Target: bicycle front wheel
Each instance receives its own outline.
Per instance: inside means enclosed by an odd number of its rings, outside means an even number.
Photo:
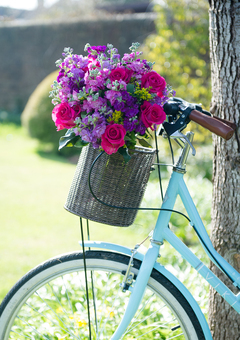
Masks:
[[[82,253],[71,253],[50,260],[38,266],[23,277],[12,289],[5,298],[0,307],[0,340],[20,340],[24,339],[39,340],[74,340],[78,339],[89,340],[89,331],[84,268]],[[121,339],[176,339],[201,340],[205,339],[199,322],[192,308],[179,290],[165,277],[157,271],[153,270],[142,302],[134,318]],[[122,292],[120,286],[129,262],[129,257],[122,254],[102,251],[86,251],[88,291],[90,305],[91,335],[91,340],[109,340],[122,319],[131,292]],[[141,264],[139,260],[134,260],[134,265],[132,269],[136,277]]]

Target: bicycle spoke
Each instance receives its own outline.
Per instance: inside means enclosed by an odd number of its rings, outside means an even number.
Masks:
[[[66,331],[70,334],[68,335],[70,335],[74,337],[76,339],[80,339],[76,337],[73,333],[69,331],[69,327],[65,324],[64,320],[61,320],[63,319],[58,316],[60,315],[57,315],[57,314],[49,305],[38,293],[39,292],[35,292],[35,293],[48,307],[53,313],[57,318],[59,320],[63,323],[66,328],[63,330]],[[52,322],[51,319],[50,321]]]
[[[111,316],[114,310],[114,307],[115,303],[118,299],[119,295],[119,290],[118,293],[115,297],[112,303],[112,305],[105,320],[104,324],[102,330],[103,328],[103,330],[100,335],[100,340],[101,338],[102,334],[103,336],[103,332],[105,329],[106,325],[109,320],[109,319]]]
[[[66,332],[70,335],[72,335],[72,333],[68,331],[70,330],[67,329],[62,327],[58,324],[54,322],[48,317],[42,313],[38,310],[34,308],[27,303],[24,304],[26,305],[39,315],[43,316],[46,320],[50,321],[53,325],[57,326]]]
[[[32,328],[34,327],[27,322],[18,316],[16,317],[21,320],[21,321],[32,329],[32,331],[33,331],[38,334],[42,336],[46,339],[49,340],[44,334],[39,333],[36,329],[37,328]]]
[[[135,319],[137,319],[140,314],[150,301],[154,296],[155,294],[154,293],[144,302],[146,303],[142,304],[141,308],[135,316]],[[133,324],[133,321],[132,322]]]
[[[166,326],[171,323],[175,320],[175,318],[173,319],[169,321],[164,323],[160,322],[156,322],[149,324],[145,326],[142,326],[141,329],[152,327],[154,327],[150,329],[150,330],[140,336],[138,337],[140,337],[154,331],[158,329],[168,329],[169,331],[172,329]],[[135,329],[142,323],[144,322],[152,316],[150,314],[150,316],[146,318],[140,322],[134,327],[132,328],[124,334],[127,334],[131,332]],[[156,325],[158,326],[155,326]]]
[[[104,291],[104,296],[102,300],[102,303],[105,301],[108,290],[108,286],[110,281],[110,273],[111,272],[107,273],[107,277],[106,284]],[[103,314],[103,308],[101,311],[101,314],[99,318],[100,319],[99,322],[99,328],[100,326],[104,315]]]
[[[178,337],[183,335],[183,333],[180,334],[167,339],[165,340],[170,340]]]
[[[20,308],[16,307],[12,318],[13,322],[10,326],[7,336],[3,340],[76,340],[89,340],[88,318],[86,305],[87,301],[84,280],[84,275],[81,262],[74,260],[74,264],[69,263],[69,256],[65,264],[60,263],[59,271],[55,270],[52,274],[48,269],[47,276],[50,272],[50,278],[41,276],[37,285],[24,289],[24,296],[21,301]],[[92,258],[87,264],[89,296],[89,303],[91,334],[92,340],[110,340],[122,319],[129,301],[130,291],[123,293],[120,285],[122,281],[128,260],[124,263],[113,261],[111,257],[106,262],[106,252],[97,259]],[[146,340],[150,339],[183,340],[197,340],[197,338],[187,335],[186,328],[181,329],[181,325],[187,321],[181,322],[182,307],[178,309],[181,313],[175,313],[177,306],[173,304],[174,312],[169,308],[167,301],[166,289],[158,290],[162,283],[157,283],[154,287],[154,278],[152,287],[147,286],[143,299],[135,316],[120,339],[141,339]],[[160,297],[164,295],[164,302]]]
[[[130,329],[124,334],[126,334],[131,331],[135,329],[137,327],[142,323],[143,323],[147,320],[154,316],[155,314],[156,316],[156,313],[163,309],[166,305],[162,306],[164,307],[159,308],[159,310],[157,310],[148,315],[143,319],[136,324]],[[134,319],[132,323],[133,324],[138,320],[136,319]]]
[[[19,337],[19,334],[22,338],[23,336],[25,340],[27,337],[27,339],[31,339],[31,340],[33,339],[28,336],[23,335],[13,330],[11,330],[11,332],[17,334]]]
[[[49,282],[48,285],[50,287],[53,294],[55,298],[58,302],[59,306],[60,305],[59,309],[60,308],[68,319],[69,319],[69,316],[66,311],[64,307],[58,297],[55,293],[53,289],[51,284]],[[74,322],[75,324],[75,319]],[[80,338],[81,340],[81,337]]]
[[[66,284],[62,275],[62,280],[64,285],[67,297],[69,307],[70,307],[72,314],[73,316],[74,314],[74,310],[73,312],[72,304],[69,298],[68,290],[66,286]],[[81,339],[80,333],[79,332],[79,328],[77,326],[75,318],[73,318],[75,327],[78,331],[79,340],[80,339]]]
[[[94,284],[93,271],[91,271],[91,285],[93,300],[94,314],[96,329],[96,333],[98,339],[98,320],[97,316],[96,301],[94,288]]]
[[[147,332],[146,331],[143,335],[142,333],[141,335],[136,337],[136,339],[142,338],[141,337],[146,335],[160,328],[159,327],[158,325],[157,327],[156,327],[152,329]],[[176,338],[183,335],[183,333],[176,335],[175,336],[170,338],[166,338],[166,340],[170,340],[174,338]]]
[[[138,324],[131,328],[130,329],[131,325],[133,325],[138,319],[138,318],[143,310],[147,305],[150,301],[151,299],[154,295],[154,293],[147,299],[149,300],[146,300],[144,304],[142,304],[141,308],[137,314],[136,314],[128,328],[128,332],[129,332],[138,326],[138,325],[146,320],[147,320],[148,317],[147,317],[143,320],[141,320]],[[156,312],[155,313],[154,311],[152,315],[149,315],[149,317],[155,314]],[[164,307],[163,305],[162,309]],[[126,331],[125,334],[127,333]]]

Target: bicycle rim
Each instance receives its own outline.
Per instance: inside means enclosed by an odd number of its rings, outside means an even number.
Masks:
[[[48,261],[32,270],[16,284],[6,297],[0,308],[0,340],[19,340],[23,339],[40,340],[74,340],[78,339],[89,340],[88,319],[82,253],[72,253]],[[191,307],[178,290],[164,277],[154,270],[149,281],[144,298],[134,318],[121,339],[163,339],[190,340],[205,339],[198,321]],[[88,251],[86,255],[90,304],[92,340],[106,340],[110,339],[121,320],[130,295],[129,291],[123,293],[120,287],[130,257],[121,254],[99,251]],[[134,261],[133,271],[136,276],[140,265],[140,261]]]

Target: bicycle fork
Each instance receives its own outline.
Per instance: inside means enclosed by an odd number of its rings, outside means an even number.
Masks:
[[[152,241],[150,246],[145,256],[138,273],[137,278],[133,287],[131,295],[124,315],[118,327],[115,332],[111,338],[111,340],[119,340],[125,332],[136,312],[142,300],[148,281],[155,263],[157,258],[159,254],[160,243]]]

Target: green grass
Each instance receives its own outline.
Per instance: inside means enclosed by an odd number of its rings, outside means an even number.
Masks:
[[[80,238],[79,218],[68,212],[63,208],[74,173],[76,165],[57,155],[38,153],[38,142],[28,137],[22,128],[13,124],[0,124],[0,239],[0,301],[17,280],[33,267],[45,260],[58,254],[80,249],[78,242]],[[120,243],[132,247],[145,236],[144,230],[136,234],[136,225],[128,228],[119,228],[101,225],[97,223],[90,223],[91,238],[95,240],[104,240],[110,242]]]
[[[38,142],[28,137],[25,131],[20,127],[13,124],[0,124],[0,253],[0,302],[8,291],[27,271],[48,258],[67,252],[81,249],[78,244],[80,237],[79,218],[68,212],[63,208],[74,173],[76,166],[60,156],[49,153],[39,152]],[[210,225],[211,185],[209,180],[211,164],[211,146],[202,146],[195,157],[190,157],[186,181],[195,202],[206,226]],[[123,244],[132,248],[146,237],[155,224],[158,214],[140,211],[133,225],[128,228],[119,228],[90,222],[91,239]],[[206,314],[207,302],[207,285],[197,277],[175,251],[166,245],[161,252],[162,256],[160,260],[171,271],[188,287]],[[173,230],[186,243],[195,247],[197,239],[193,231],[183,218],[173,214],[171,221],[174,225]],[[156,179],[156,171],[154,171],[143,202],[143,206],[158,207],[159,189]],[[165,188],[170,174],[167,170],[162,172],[164,189]],[[167,159],[167,155],[162,148],[160,154],[163,161]],[[206,260],[202,250],[197,247],[195,251]],[[177,205],[177,209],[183,209]],[[181,272],[177,273],[180,267]],[[191,174],[191,179],[187,176]]]

